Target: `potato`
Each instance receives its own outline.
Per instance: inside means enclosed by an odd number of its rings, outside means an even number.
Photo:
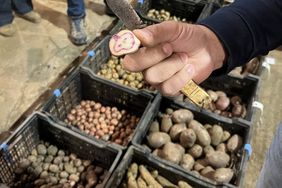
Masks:
[[[215,125],[210,129],[211,143],[214,147],[215,146],[219,145],[221,142],[223,135],[223,131],[222,127],[218,125]]]
[[[197,139],[198,143],[202,146],[205,146],[210,145],[211,141],[211,138],[208,132],[198,121],[194,120],[192,120],[189,125],[189,128],[193,129],[197,137]]]
[[[218,97],[217,93],[211,90],[207,90],[207,92],[211,98],[213,102],[217,101]]]
[[[213,126],[209,124],[205,124],[204,127],[205,129],[209,131]]]
[[[178,187],[181,188],[192,188],[192,186],[191,186],[187,183],[183,181],[179,181],[178,183]]]
[[[171,119],[170,116],[165,114],[166,115],[163,115],[161,122],[161,131],[164,132],[168,133],[173,124]]]
[[[147,138],[148,143],[150,147],[154,148],[154,149],[162,147],[163,145],[171,141],[171,140],[170,136],[166,133],[162,132],[152,132],[152,134],[151,132]]]
[[[230,99],[228,97],[224,96],[220,96],[216,102],[215,105],[216,105],[216,109],[221,110],[222,110],[222,111],[227,109],[230,103]]]
[[[195,143],[196,139],[196,135],[194,131],[192,130],[194,129],[187,129],[183,130],[180,134],[180,139],[179,137],[180,143],[184,148],[188,148],[192,147]]]
[[[161,186],[165,187],[176,188],[178,187],[176,186],[168,180],[165,178],[161,176],[157,176],[156,179],[161,185]]]
[[[225,142],[226,141],[230,138],[231,134],[227,131],[223,131],[223,134],[221,142]]]
[[[211,152],[214,152],[214,148],[210,145],[206,146],[204,148],[204,154],[206,155]]]
[[[189,154],[184,154],[180,163],[180,166],[189,171],[193,168],[195,162],[193,157]]]
[[[159,153],[161,158],[165,159],[166,160],[170,161],[177,164],[181,161],[182,157],[185,152],[185,150],[181,145],[172,143],[173,142],[169,142],[165,144],[163,148]]]
[[[194,157],[194,158],[198,158],[202,156],[203,150],[203,149],[200,145],[196,144],[193,146],[193,147],[188,150],[188,153]]]
[[[185,123],[189,124],[190,122],[193,118],[193,113],[190,111],[186,109],[181,109],[174,111],[172,114],[172,121],[175,123]]]
[[[216,151],[221,151],[226,153],[227,151],[226,144],[222,143],[220,144],[216,147]]]
[[[200,173],[198,171],[194,170],[192,170],[191,173],[194,173],[192,174],[200,176]]]
[[[220,168],[216,170],[215,169],[214,177],[213,177],[215,181],[219,182],[220,183],[229,183],[231,180],[234,174],[233,170],[228,168]]]
[[[205,177],[212,179],[214,175],[215,170],[210,166],[207,166],[203,169],[202,169],[200,174],[204,176]]]
[[[206,158],[209,164],[215,168],[219,168],[226,167],[230,160],[230,156],[227,154],[221,151],[214,151],[216,152],[212,152],[207,155]]]
[[[239,135],[235,134],[228,140],[227,145],[227,150],[231,152],[236,152],[241,148],[243,144],[243,140],[242,139]]]
[[[236,105],[241,104],[242,100],[239,96],[233,96],[230,100],[231,103],[234,107]]]
[[[176,124],[171,127],[169,134],[171,138],[172,141],[178,141],[180,136],[181,132],[186,129],[186,125],[183,123],[178,123],[180,124]]]
[[[160,156],[161,149],[156,149],[151,153],[156,156]]]
[[[160,131],[159,126],[159,125],[158,121],[153,121],[150,126],[149,132],[159,132]]]
[[[219,96],[217,97],[225,96],[226,98],[226,93],[222,91],[216,91],[215,93]]]
[[[239,104],[237,104],[233,106],[232,111],[232,116],[235,117],[241,117],[241,115],[243,112],[243,106]]]
[[[162,186],[155,180],[145,166],[141,165],[139,167],[139,171],[141,175],[141,176],[149,186],[151,186],[155,188],[162,188]]]

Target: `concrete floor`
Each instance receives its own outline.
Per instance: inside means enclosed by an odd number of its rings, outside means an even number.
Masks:
[[[63,0],[34,0],[35,9],[40,13],[43,19],[41,23],[36,25],[28,22],[20,18],[15,18],[14,22],[17,29],[17,34],[11,38],[5,38],[0,36],[0,55],[1,59],[0,68],[0,133],[8,129],[21,115],[48,87],[57,77],[80,53],[85,46],[78,47],[73,45],[69,40],[67,35],[69,31],[68,20],[66,13],[66,2]],[[275,51],[269,54],[277,59],[277,63],[271,67],[271,74],[263,74],[260,92],[260,100],[265,106],[263,114],[259,117],[254,125],[252,144],[253,148],[253,153],[250,159],[247,170],[244,187],[249,188],[255,187],[256,182],[258,175],[263,163],[265,153],[270,143],[277,124],[281,121],[282,113],[282,103],[279,103],[280,93],[282,90],[282,56],[281,52]],[[86,20],[88,25],[87,30],[91,41],[100,34],[101,31],[110,25],[113,19],[103,14],[104,7],[101,0],[86,1],[87,7],[87,15]]]
[[[36,99],[43,92],[47,89],[49,84],[78,56],[85,46],[78,47],[72,44],[68,38],[69,29],[68,18],[66,14],[67,6],[65,0],[35,0],[34,3],[35,10],[42,16],[42,22],[39,24],[34,24],[17,17],[13,20],[17,31],[15,36],[8,38],[0,36],[0,55],[1,59],[0,68],[0,131],[1,132],[9,128],[20,116]],[[87,6],[87,15],[86,20],[89,37],[89,42],[101,34],[99,33],[108,27],[114,19],[104,14],[104,6],[101,0],[85,1]]]

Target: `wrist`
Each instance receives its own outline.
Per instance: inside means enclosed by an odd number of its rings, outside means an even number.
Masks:
[[[221,68],[223,66],[225,61],[227,57],[227,54],[223,46],[223,45],[215,33],[207,27],[206,26],[198,25],[200,28],[204,33],[204,35],[205,41],[207,45],[206,47],[209,54],[210,54],[211,60],[213,62],[214,66],[214,70]]]

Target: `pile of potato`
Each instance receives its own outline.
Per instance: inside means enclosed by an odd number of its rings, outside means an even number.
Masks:
[[[243,77],[248,75],[249,74],[256,74],[258,71],[260,65],[260,61],[259,58],[253,58],[253,59],[246,64],[246,65],[239,67],[237,67],[229,73],[230,75],[238,77]]]
[[[98,102],[88,100],[84,101],[84,100],[78,105],[72,109],[65,120],[67,124],[75,126],[89,135],[94,136],[98,139],[102,139],[106,141],[111,141],[121,145],[126,146],[131,139],[135,128],[139,121],[139,118],[131,114],[125,110],[118,110],[116,107],[102,106],[102,104]]]
[[[146,89],[153,90],[153,88],[147,84],[144,80],[142,73],[135,73],[127,71],[123,68],[122,63],[123,58],[114,57],[116,56],[111,56],[111,57],[106,64],[101,65],[101,68],[97,74],[98,75],[102,77],[121,84],[130,87],[137,89]]]
[[[192,188],[189,184],[183,181],[179,181],[177,185],[175,185],[165,178],[163,176],[159,175],[158,171],[156,170],[149,171],[144,165],[139,165],[139,167],[136,163],[132,163],[127,172],[126,178],[122,183],[119,188],[145,188],[149,187],[156,188],[168,187],[173,188]]]
[[[154,9],[150,9],[147,14],[148,17],[162,21],[167,21],[171,20],[184,22],[188,21],[184,18],[180,18],[172,15],[171,14],[170,12],[163,9],[159,10]]]
[[[104,179],[108,172],[101,167],[92,165],[91,162],[92,161],[79,159],[75,154],[60,150],[55,146],[48,143],[42,143],[37,145],[36,149],[33,149],[31,153],[28,157],[21,160],[18,167],[15,171],[16,175],[15,181],[11,187],[20,188],[28,187],[41,188],[69,188],[73,187],[82,188],[87,188],[96,187],[101,188]]]
[[[212,100],[212,102],[209,107],[208,110],[212,111],[213,112],[222,116],[230,118],[235,117],[245,118],[247,113],[246,106],[246,104],[242,101],[241,97],[237,96],[228,97],[226,93],[222,91],[219,91],[207,90],[207,92],[210,96]],[[183,94],[175,98],[175,100],[182,102],[192,103],[189,98],[185,98]]]
[[[153,154],[180,166],[188,171],[191,171],[221,183],[229,183],[232,179],[234,175],[233,167],[235,162],[239,159],[240,155],[238,151],[242,148],[243,142],[242,138],[238,134],[231,135],[231,133],[225,130],[219,125],[211,125],[207,124],[203,125],[199,122],[195,120],[192,112],[186,109],[175,110],[168,108],[165,114],[160,114],[159,121],[155,120],[150,126],[149,132],[147,136],[147,143]]]

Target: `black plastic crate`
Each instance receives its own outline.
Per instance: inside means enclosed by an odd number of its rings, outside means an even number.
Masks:
[[[171,166],[165,165],[161,162],[157,160],[152,156],[145,151],[137,147],[133,146],[131,146],[127,151],[120,163],[119,165],[114,172],[106,185],[106,188],[109,188],[118,187],[121,183],[123,179],[126,175],[126,173],[130,165],[135,162],[139,165],[143,165],[147,166],[151,170],[158,170],[159,174],[164,177],[166,178],[173,183],[177,183],[179,181],[184,181],[188,183],[195,188],[204,188],[212,186],[209,182],[205,182],[200,180],[196,177],[190,176],[190,175],[174,169]]]
[[[234,117],[230,118],[219,115],[209,110],[197,107],[196,105],[190,102],[185,102],[179,99],[175,99],[176,103],[182,104],[182,105],[191,107],[193,109],[208,115],[220,118],[220,119],[224,119],[231,122],[235,120],[243,122],[246,124],[251,125],[253,124],[255,114],[257,109],[253,106],[253,102],[258,100],[258,93],[260,85],[260,77],[253,75],[249,75],[243,78],[240,78],[227,75],[222,76],[210,78],[199,85],[206,90],[210,89],[216,91],[218,90],[223,91],[229,96],[234,96],[236,95],[241,97],[243,102],[246,106],[247,113],[245,118],[238,117]]]
[[[140,14],[142,14],[142,16],[147,17],[146,15],[149,9],[154,9],[159,10],[163,9],[170,12],[172,16],[173,15],[174,15],[178,17],[185,18],[189,21],[192,20],[190,21],[196,22],[198,19],[203,10],[205,5],[208,4],[208,1],[202,0],[194,0],[196,1],[190,0],[157,0],[159,1],[153,0],[146,0],[142,3],[144,4],[143,8],[138,8],[141,9]]]
[[[198,121],[203,124],[211,124],[211,125],[215,124],[220,125],[223,129],[228,131],[232,134],[236,134],[240,135],[243,139],[243,146],[250,143],[251,134],[250,130],[250,126],[240,121],[225,121],[225,119],[220,117],[215,117],[198,111],[193,108],[176,103],[171,99],[163,97],[162,98],[159,94],[156,98],[158,99],[158,102],[149,123],[145,129],[144,133],[137,136],[133,139],[133,145],[147,152],[150,157],[154,158],[161,163],[168,166],[173,167],[176,171],[180,171],[190,176],[197,178],[201,181],[211,184],[207,187],[222,187],[222,186],[235,188],[236,187],[242,187],[244,175],[246,170],[246,165],[249,158],[249,153],[246,149],[242,149],[238,152],[240,152],[241,156],[235,167],[236,171],[235,173],[236,180],[230,183],[220,184],[216,182],[202,176],[198,176],[186,170],[181,167],[170,162],[155,156],[146,148],[142,145],[146,139],[147,133],[149,129],[150,124],[157,118],[159,112],[165,112],[165,108],[179,109],[183,108],[188,109],[194,114],[194,119]]]
[[[1,146],[0,153],[0,182],[8,185],[13,182],[15,177],[14,170],[18,167],[20,160],[28,156],[40,141],[45,141],[67,151],[77,154],[79,158],[90,160],[95,164],[98,164],[102,167],[108,170],[108,174],[103,183],[104,186],[120,160],[122,152],[120,149],[109,146],[105,144],[97,143],[58,125],[43,114],[39,113],[34,113],[24,122],[15,131]]]
[[[67,115],[73,107],[79,104],[80,100],[93,100],[100,103],[105,106],[115,106],[119,109],[124,109],[131,113],[140,117],[140,119],[133,133],[133,137],[138,134],[142,134],[143,129],[148,122],[148,116],[149,118],[154,107],[154,96],[142,91],[134,91],[106,81],[94,76],[94,74],[89,71],[81,69],[76,71],[67,78],[55,91],[55,95],[49,99],[43,107],[43,111],[45,112],[56,121],[60,123],[60,125],[65,126],[72,130],[85,136],[93,139],[99,142],[105,142],[96,138],[85,133],[73,126],[67,125],[64,121]],[[112,144],[126,150],[126,147],[109,142],[109,144]]]

